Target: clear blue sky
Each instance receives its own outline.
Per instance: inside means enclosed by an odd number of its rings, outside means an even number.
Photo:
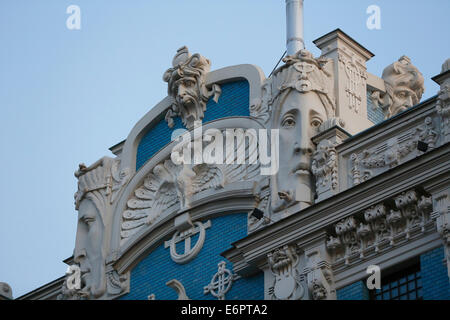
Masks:
[[[285,49],[285,0],[132,0],[0,0],[0,135],[2,151],[0,161],[2,172],[0,183],[0,281],[7,282],[12,286],[15,298],[65,274],[66,266],[61,260],[71,256],[75,242],[76,214],[73,203],[76,181],[73,174],[80,162],[89,164],[105,155],[111,155],[108,148],[126,138],[133,126],[145,113],[166,96],[166,85],[162,80],[163,73],[171,64],[172,57],[179,47],[187,45],[193,53],[200,53],[211,60],[213,69],[244,63],[257,64],[268,75]],[[308,49],[318,56],[313,40],[339,27],[377,55],[368,63],[369,71],[380,76],[384,68],[404,54],[409,55],[426,79],[425,99],[435,95],[439,87],[429,79],[438,74],[444,60],[450,57],[449,29],[450,0],[411,1],[403,0],[388,1],[364,0],[305,0],[305,36]],[[66,28],[66,7],[76,3],[81,9],[81,30],[71,31]],[[368,30],[366,9],[371,3],[381,7],[381,30]]]

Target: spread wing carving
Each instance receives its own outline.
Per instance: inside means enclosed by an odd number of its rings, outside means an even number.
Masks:
[[[191,181],[194,194],[195,193],[209,189],[216,189],[225,187],[225,185],[238,181],[250,180],[256,177],[259,173],[259,163],[257,160],[257,145],[256,143],[251,147],[250,139],[236,139],[236,145],[231,148],[226,149],[224,164],[203,164],[197,165],[192,168],[195,174]],[[249,164],[253,158],[254,164]]]
[[[250,180],[256,177],[259,173],[260,163],[258,159],[258,147],[256,141],[257,141],[255,136],[250,136],[253,138],[247,139],[236,139],[236,148],[226,148],[225,159],[224,164],[220,165],[225,179],[224,184],[229,184],[238,181]],[[244,155],[242,155],[242,150],[244,150]],[[254,139],[256,140],[249,140]]]
[[[225,184],[224,175],[221,168],[220,168],[215,165],[202,164],[194,166],[193,170],[195,174],[192,180],[192,186],[196,193],[208,189],[217,189],[221,187],[223,188]]]
[[[177,206],[182,209],[189,208],[191,204],[191,199],[194,194],[211,189],[220,189],[229,184],[240,181],[254,180],[258,179],[260,165],[257,156],[258,149],[256,144],[252,144],[248,139],[236,139],[233,148],[226,148],[224,163],[219,164],[175,165],[171,160],[167,160],[155,166],[152,172],[148,174],[143,183],[134,193],[127,203],[127,207],[123,214],[123,218],[121,232],[122,244],[131,236],[147,225],[153,224],[164,212]]]
[[[124,211],[121,235],[123,239],[128,238],[137,231],[144,225],[150,225],[166,210],[176,205],[179,197],[178,192],[174,178],[179,170],[173,164],[169,159],[162,164],[158,164],[148,176],[146,177],[142,186],[135,190],[134,195],[127,203],[127,210]]]

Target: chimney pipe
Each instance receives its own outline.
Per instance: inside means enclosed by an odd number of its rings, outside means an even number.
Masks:
[[[292,55],[296,53],[300,50],[305,49],[303,31],[303,0],[286,0],[286,24],[287,28],[286,32],[287,42],[287,55]]]

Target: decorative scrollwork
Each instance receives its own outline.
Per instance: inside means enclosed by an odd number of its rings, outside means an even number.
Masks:
[[[204,294],[210,293],[219,300],[225,300],[225,296],[227,292],[231,289],[233,282],[238,279],[238,276],[233,274],[230,270],[226,269],[226,261],[221,261],[218,265],[218,271],[214,275],[211,280],[211,281],[208,285],[204,287]]]
[[[430,213],[432,212],[432,203],[430,197],[415,190],[410,190],[393,197],[391,201],[387,201],[390,207],[384,203],[380,203],[365,210],[361,213],[344,219],[334,225],[334,234],[330,233],[326,244],[327,248],[333,255],[333,261],[338,261],[343,260],[347,265],[359,259],[365,258],[367,254],[379,253],[392,247],[401,242],[408,242],[412,237],[416,237],[429,231],[431,227]]]
[[[397,166],[415,157],[419,156],[424,153],[418,150],[419,141],[427,144],[429,150],[435,147],[437,142],[438,134],[434,127],[434,120],[430,117],[426,117],[423,123],[405,133],[390,139],[382,144],[376,146],[369,149],[363,150],[360,154],[355,153],[351,155],[350,159],[351,165],[351,171],[354,185],[364,182],[373,177],[379,174]]]
[[[294,247],[290,246],[285,246],[278,249],[273,252],[268,254],[268,263],[274,278],[273,286],[270,290],[271,298],[275,300],[300,300],[304,295],[304,289],[300,281],[300,275],[297,269],[299,261],[299,257]]]

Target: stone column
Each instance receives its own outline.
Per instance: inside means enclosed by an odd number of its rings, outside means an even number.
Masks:
[[[317,147],[312,160],[312,170],[315,180],[315,192],[316,196],[315,203],[319,202],[332,196],[339,193],[339,176],[338,155],[335,147],[340,144],[350,136],[347,133],[337,126],[335,126],[327,130],[312,138],[313,142]]]
[[[450,278],[450,187],[448,186],[432,194],[433,208],[432,218],[436,220],[436,224],[437,230],[441,236],[443,241],[445,253],[448,272],[449,280]]]
[[[442,66],[442,72],[438,75],[432,78],[436,83],[440,85],[440,90],[438,93],[438,97],[437,104],[436,108],[440,118],[441,144],[444,144],[450,142],[450,59],[447,59]]]
[[[265,300],[336,300],[336,293],[331,266],[331,258],[326,249],[326,233],[315,234],[314,238],[300,244],[294,244],[286,245],[270,252],[267,256],[267,266],[264,270],[265,274]]]
[[[374,56],[373,54],[358,43],[339,29],[325,35],[314,41],[314,43],[322,52],[323,57],[332,59],[334,64],[334,93],[336,97],[336,116],[343,120],[345,124],[344,129],[350,133],[355,134],[373,125],[367,118],[367,83],[368,75],[366,66],[366,62]]]
[[[331,258],[326,248],[326,234],[324,233],[304,247],[305,266],[303,270],[303,276],[305,277],[308,289],[309,300],[336,300],[336,290],[331,265]]]

